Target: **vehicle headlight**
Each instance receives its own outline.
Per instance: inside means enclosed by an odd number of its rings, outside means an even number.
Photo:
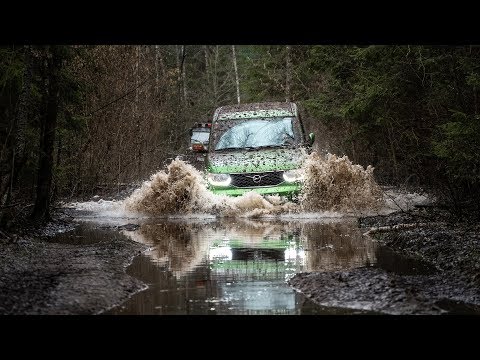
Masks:
[[[214,186],[229,186],[231,182],[231,178],[229,174],[218,174],[210,173],[207,175],[207,179],[210,184]]]
[[[300,169],[296,169],[294,170],[290,170],[286,171],[283,173],[283,177],[286,182],[291,182],[302,181],[304,178],[304,173]]]

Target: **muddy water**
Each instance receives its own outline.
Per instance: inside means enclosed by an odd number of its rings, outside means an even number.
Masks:
[[[130,239],[149,245],[151,250],[136,258],[127,270],[128,274],[148,283],[149,289],[135,295],[125,303],[111,310],[108,314],[349,314],[361,312],[347,309],[320,307],[292,289],[287,283],[288,278],[299,272],[310,271],[331,271],[366,266],[376,266],[377,245],[369,239],[363,237],[356,224],[356,219],[336,219],[283,221],[224,220],[211,219],[197,220],[148,220],[140,224],[140,228],[134,231],[123,231]]]
[[[77,212],[77,217],[88,224],[72,242],[87,242],[102,235],[84,235],[90,225],[97,228],[133,224],[121,227],[124,234],[133,240],[148,245],[151,250],[135,259],[126,272],[148,284],[148,289],[135,295],[127,302],[111,310],[111,314],[350,314],[353,310],[318,307],[288,286],[287,280],[297,273],[315,271],[326,272],[373,266],[400,273],[421,273],[424,269],[379,248],[370,238],[362,236],[356,220],[359,215],[386,213],[400,209],[408,209],[412,204],[424,201],[418,194],[405,195],[386,192],[377,185],[373,177],[373,168],[353,164],[348,158],[329,155],[324,158],[313,153],[306,159],[303,169],[305,179],[302,192],[295,203],[277,196],[262,196],[252,191],[236,198],[215,194],[209,191],[203,174],[179,159],[172,161],[166,168],[154,174],[123,201],[105,201],[98,198],[89,202],[66,204]]]
[[[300,170],[304,177],[302,192],[294,203],[278,196],[262,196],[254,192],[250,192],[238,197],[233,197],[215,194],[209,190],[204,175],[189,164],[179,159],[173,160],[166,168],[154,174],[129,196],[122,205],[124,210],[156,216],[175,214],[191,214],[206,213],[222,216],[256,218],[269,215],[326,211],[358,214],[365,211],[379,210],[384,204],[385,200],[381,189],[373,178],[373,168],[369,166],[366,170],[362,166],[353,164],[346,156],[340,158],[330,154],[325,158],[313,153],[305,159],[303,166]]]

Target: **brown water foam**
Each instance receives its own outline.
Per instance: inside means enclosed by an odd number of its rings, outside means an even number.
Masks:
[[[352,164],[347,156],[341,157],[329,154],[325,157],[321,157],[315,152],[306,157],[302,170],[305,176],[304,186],[299,198],[299,203],[292,203],[278,196],[262,196],[254,192],[250,192],[238,197],[231,197],[223,195],[217,195],[208,190],[206,181],[201,173],[188,163],[178,159],[173,160],[165,169],[156,173],[129,197],[125,201],[126,209],[152,215],[205,213],[226,216],[238,216],[254,218],[269,215],[306,212],[331,211],[349,212],[377,208],[383,204],[382,191],[375,181],[373,175],[373,169],[370,165],[365,169],[359,165]]]
[[[315,153],[311,153],[307,158],[304,165],[305,177],[303,188],[300,197],[300,201],[303,211],[311,211],[324,210],[346,212],[370,210],[377,210],[384,204],[383,191],[374,179],[373,172],[374,168],[370,165],[365,169],[360,165],[353,164],[347,156],[339,157],[333,154],[328,154],[323,158]]]

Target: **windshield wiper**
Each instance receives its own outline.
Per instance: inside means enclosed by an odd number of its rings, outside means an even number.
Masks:
[[[258,149],[258,147],[255,147],[248,146],[244,147],[228,147],[214,150],[217,151],[229,151],[236,150],[245,151],[249,151]]]
[[[289,144],[277,144],[273,145],[265,145],[251,148],[255,150],[260,149],[277,148],[281,148],[290,147],[293,145]]]
[[[226,151],[239,150],[243,148],[238,147],[224,147],[226,148],[215,149],[215,151]]]

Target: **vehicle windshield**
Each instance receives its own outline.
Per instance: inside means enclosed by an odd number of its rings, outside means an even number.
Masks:
[[[209,140],[210,132],[211,131],[194,131],[192,134],[191,138],[191,142],[192,144],[196,143],[207,144]]]
[[[215,151],[223,150],[246,149],[252,149],[266,147],[280,147],[296,145],[299,137],[294,129],[294,118],[290,117],[278,117],[271,118],[232,120],[223,120],[218,122],[216,128],[216,140]]]

